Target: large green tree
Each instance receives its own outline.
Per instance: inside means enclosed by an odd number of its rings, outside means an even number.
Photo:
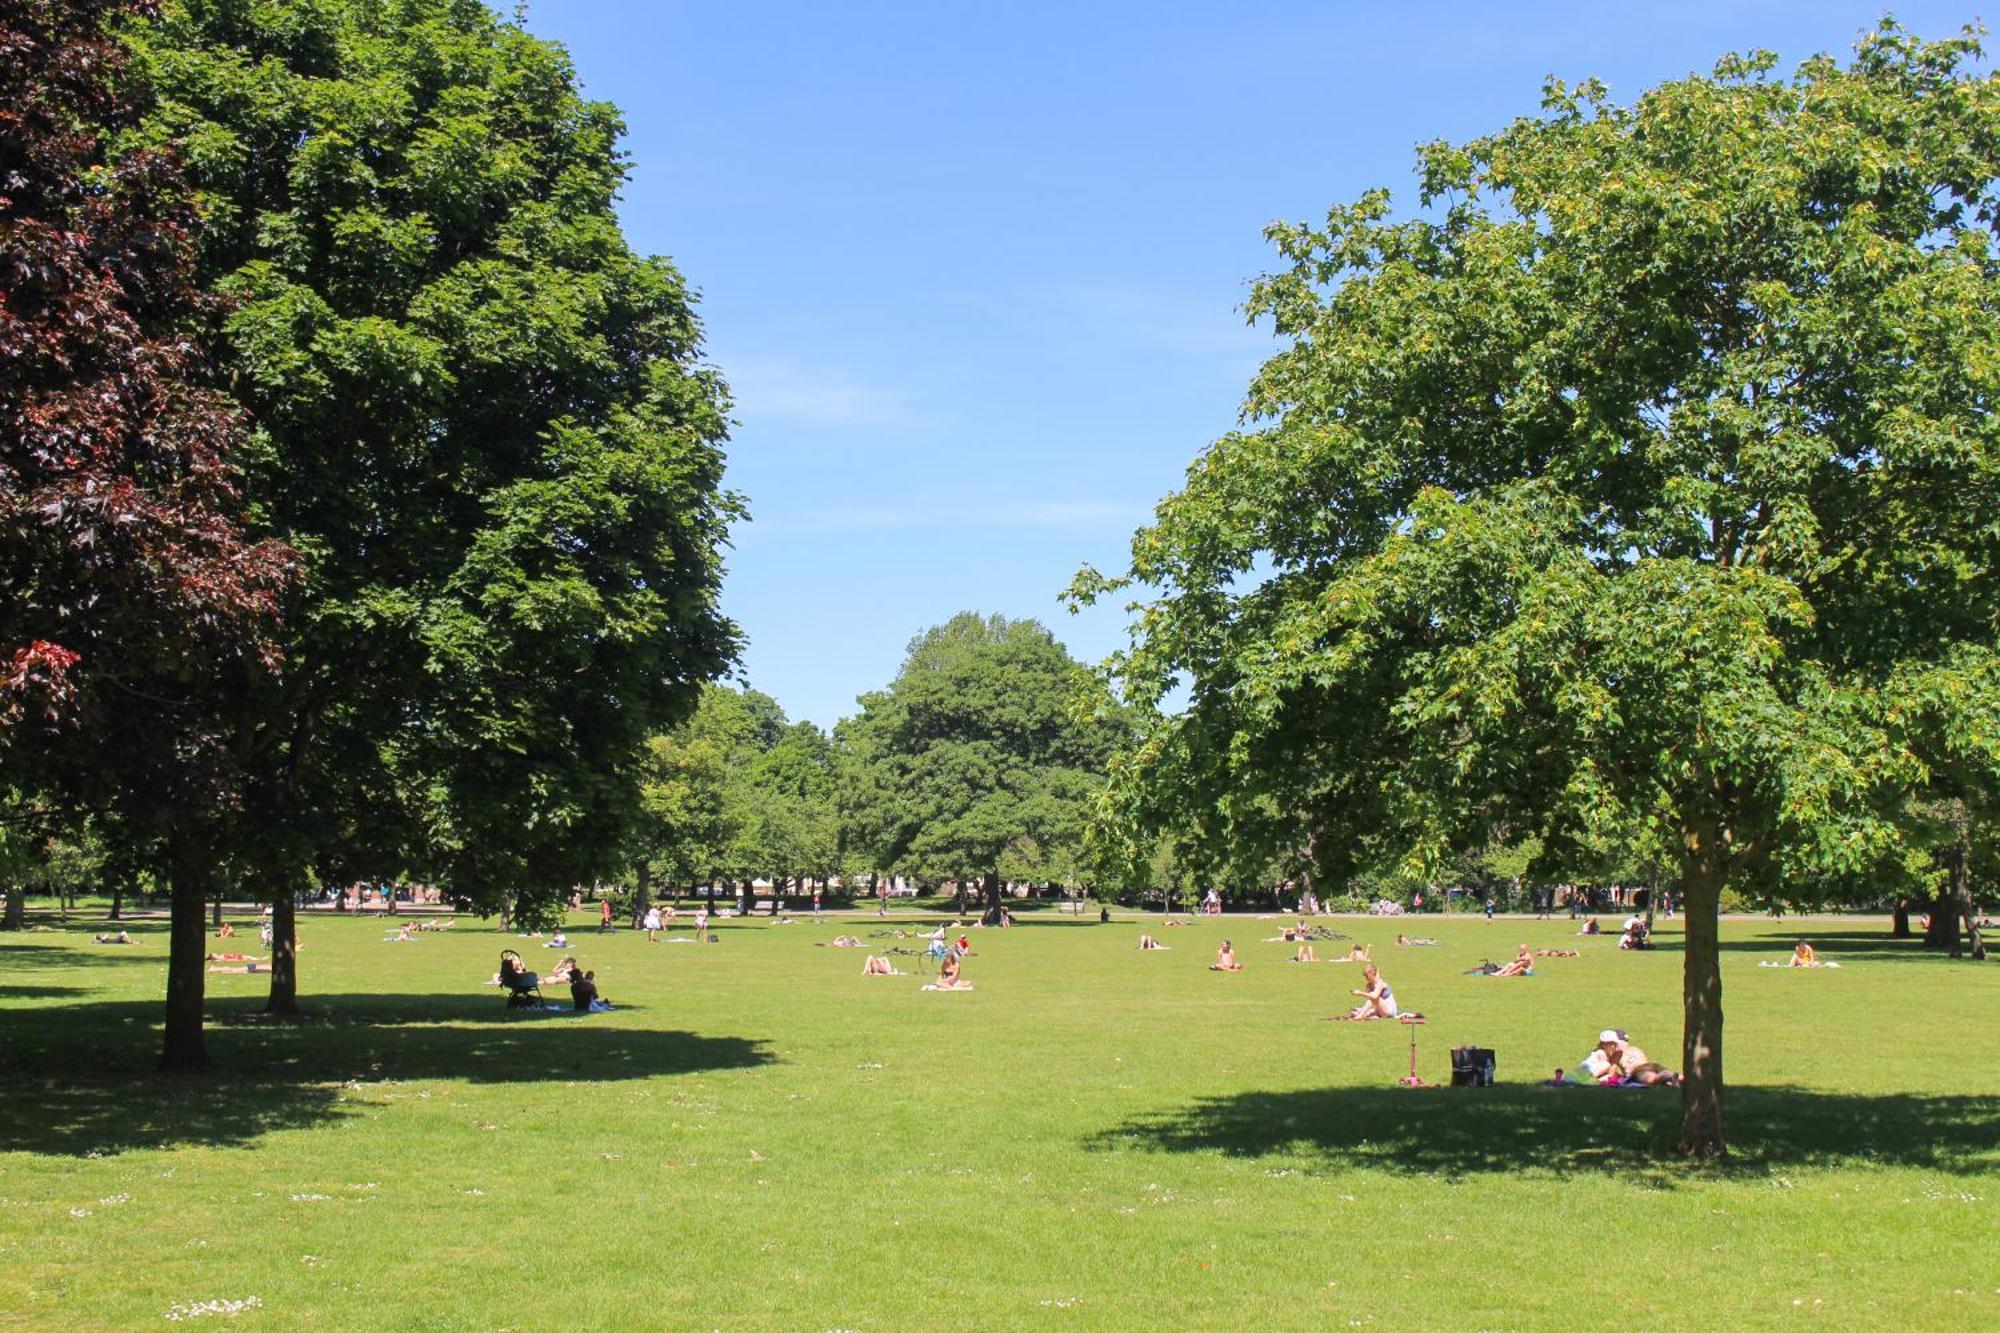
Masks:
[[[863,696],[861,712],[837,731],[850,777],[842,786],[848,837],[879,868],[927,876],[982,879],[987,920],[1000,916],[1002,873],[1036,874],[1073,868],[1081,855],[1084,825],[1118,734],[1108,701],[1099,697],[1088,672],[1037,622],[963,613],[915,638],[899,673],[888,689]]]
[[[1876,863],[1912,831],[1909,796],[1940,773],[1995,770],[2000,470],[1993,405],[2000,382],[2000,279],[1993,238],[2000,171],[2000,84],[1977,72],[1974,39],[1925,43],[1885,24],[1844,64],[1822,56],[1781,78],[1771,56],[1740,57],[1619,106],[1595,83],[1549,86],[1542,112],[1467,145],[1433,144],[1421,152],[1421,213],[1396,219],[1385,193],[1269,233],[1285,265],[1256,284],[1249,308],[1287,341],[1252,382],[1245,429],[1216,442],[1135,540],[1129,581],[1151,590],[1115,676],[1136,700],[1157,702],[1187,684],[1187,709],[1159,716],[1117,767],[1109,809],[1128,827],[1187,826],[1220,855],[1310,842],[1323,876],[1399,859],[1431,864],[1504,828],[1559,851],[1640,826],[1672,862],[1686,909],[1682,1151],[1723,1151],[1723,1020],[1716,909],[1723,888]],[[1075,591],[1088,599],[1114,585],[1086,570]]]
[[[736,501],[720,489],[726,400],[720,378],[703,364],[690,292],[671,263],[631,252],[613,210],[626,169],[615,108],[583,99],[567,55],[471,0],[180,0],[132,37],[159,102],[145,133],[178,142],[205,197],[204,272],[233,302],[217,333],[220,356],[253,427],[245,484],[260,527],[299,551],[305,574],[287,608],[284,669],[254,689],[254,720],[235,741],[256,797],[228,838],[242,873],[281,909],[272,1006],[293,1004],[290,902],[305,878],[392,867],[424,876],[482,906],[539,901],[611,867],[636,803],[642,740],[675,724],[734,655],[736,631],[716,610],[721,544]],[[177,1035],[185,1060],[200,1059],[198,1029]]]

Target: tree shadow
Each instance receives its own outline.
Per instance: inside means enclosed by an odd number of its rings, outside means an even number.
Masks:
[[[72,996],[90,993],[83,988],[57,985],[0,985],[0,999],[11,998],[42,998],[54,996]]]
[[[2000,1096],[1828,1093],[1787,1086],[1739,1086],[1725,1094],[1731,1156],[1721,1163],[1692,1167],[1674,1162],[1670,1151],[1679,1124],[1680,1096],[1672,1089],[1510,1088],[1465,1089],[1333,1088],[1207,1096],[1184,1108],[1136,1118],[1091,1137],[1089,1147],[1107,1151],[1215,1152],[1234,1157],[1308,1158],[1333,1168],[1368,1167],[1402,1174],[1459,1177],[1490,1173],[1556,1176],[1612,1172],[1669,1187],[1695,1173],[1768,1174],[1781,1167],[1882,1163],[1966,1176],[2000,1171]]]
[[[1778,927],[1750,937],[1735,937],[1718,942],[1721,954],[1752,953],[1764,955],[1774,962],[1786,962],[1795,944],[1803,938],[1826,960],[1845,963],[1866,961],[1954,963],[1946,950],[1926,947],[1920,934],[1898,939],[1885,928],[1877,930],[1793,931]]]
[[[596,1083],[759,1066],[774,1060],[763,1040],[621,1026],[622,1009],[596,1014],[508,1014],[499,998],[367,994],[316,997],[299,1020],[273,1020],[260,1014],[261,999],[210,1001],[207,1044],[213,1066],[203,1074],[164,1076],[151,1072],[160,1041],[157,1002],[111,1002],[69,1007],[0,1010],[0,1150],[93,1156],[174,1145],[239,1146],[274,1130],[315,1126],[353,1114],[342,1105],[344,1086],[427,1080],[463,1080],[475,1084]]]
[[[68,968],[112,965],[124,963],[149,963],[159,967],[166,962],[164,953],[114,945],[97,946],[86,942],[61,945],[12,943],[0,944],[0,965],[10,970],[25,970],[43,966]]]

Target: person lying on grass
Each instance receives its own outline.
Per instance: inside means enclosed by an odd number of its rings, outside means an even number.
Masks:
[[[1364,967],[1362,987],[1351,991],[1351,994],[1361,997],[1361,1002],[1347,1015],[1352,1020],[1395,1019],[1399,1011],[1392,987],[1382,977],[1377,966],[1371,962]]]
[[[820,942],[816,947],[855,948],[862,947],[862,942],[858,937],[850,935],[840,935],[830,942]]]
[[[1356,962],[1367,963],[1371,961],[1372,946],[1353,944],[1345,955],[1332,961],[1345,963]]]
[[[1314,947],[1309,943],[1300,942],[1294,956],[1290,961],[1297,963],[1316,963],[1320,961],[1317,957]]]
[[[95,944],[126,945],[132,943],[127,931],[121,929],[114,935],[98,934],[93,937]]]
[[[211,965],[206,970],[211,973],[224,974],[255,974],[269,971],[268,965],[253,957],[237,952],[225,952],[206,955]],[[219,966],[212,964],[226,964]]]
[[[1160,943],[1156,938],[1149,934],[1143,934],[1139,937],[1138,948],[1143,951],[1160,950],[1170,950],[1170,946],[1166,946]]]
[[[1438,942],[1434,939],[1426,938],[1412,939],[1400,933],[1396,936],[1395,943],[1397,947],[1425,947],[1436,946]]]
[[[1215,962],[1211,964],[1209,970],[1232,972],[1242,970],[1241,963],[1236,959],[1230,940],[1224,939],[1218,951]]]
[[[864,960],[863,976],[899,976],[905,974],[894,968],[887,957],[871,955]]]
[[[1542,949],[1535,951],[1534,957],[1542,957],[1563,958],[1580,956],[1580,951],[1573,949]]]

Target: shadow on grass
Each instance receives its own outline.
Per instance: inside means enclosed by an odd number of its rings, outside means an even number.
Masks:
[[[1670,1089],[1628,1090],[1528,1088],[1454,1089],[1334,1088],[1205,1097],[1183,1109],[1135,1119],[1092,1137],[1090,1147],[1107,1151],[1217,1152],[1229,1156],[1316,1160],[1332,1168],[1370,1167],[1399,1173],[1459,1177],[1479,1174],[1556,1175],[1615,1172],[1669,1185],[1693,1172],[1763,1174],[1784,1166],[1884,1164],[1964,1175],[2000,1172],[2000,1096],[1827,1093],[1777,1085],[1730,1088],[1725,1105],[1732,1156],[1724,1164],[1690,1169],[1670,1157],[1680,1115],[1680,1094]]]
[[[40,967],[85,967],[129,963],[150,963],[157,966],[165,964],[165,954],[128,946],[104,945],[100,946],[82,942],[63,944],[28,944],[8,942],[0,945],[0,966],[11,972],[27,971]],[[231,944],[220,947],[238,947]]]
[[[1845,964],[1860,962],[1931,962],[1943,964],[1966,960],[1952,960],[1946,950],[1925,947],[1920,936],[1897,939],[1886,928],[1875,930],[1858,929],[1827,931],[1814,929],[1792,930],[1773,924],[1773,928],[1750,937],[1737,936],[1720,940],[1718,950],[1723,956],[1756,954],[1775,962],[1788,961],[1795,943],[1805,939],[1824,959]],[[1656,937],[1659,946],[1669,952],[1682,952],[1683,938],[1679,933]]]
[[[168,1077],[151,1072],[159,1042],[160,1004],[129,1002],[0,1011],[0,1150],[85,1156],[178,1145],[240,1145],[275,1130],[309,1127],[343,1118],[342,1085],[460,1079],[475,1084],[590,1083],[759,1066],[774,1060],[761,1040],[620,1026],[627,1009],[588,1015],[507,1015],[499,998],[369,994],[316,997],[300,1020],[270,1021],[257,1012],[262,1000],[211,1001],[207,1043],[213,1067],[203,1074]]]

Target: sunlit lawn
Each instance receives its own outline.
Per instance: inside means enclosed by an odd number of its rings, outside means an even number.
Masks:
[[[265,977],[211,977],[213,1077],[163,1081],[148,1075],[164,978],[164,927],[147,923],[127,949],[90,945],[88,927],[0,938],[0,1327],[157,1326],[179,1307],[256,1298],[237,1326],[437,1329],[1071,1327],[1711,1327],[1793,1324],[1994,1327],[2000,1320],[2000,964],[1953,964],[1887,939],[1883,923],[1732,921],[1725,930],[1733,1163],[1699,1170],[1666,1160],[1677,1094],[1533,1087],[1587,1052],[1600,1026],[1624,1027],[1657,1058],[1678,1063],[1679,937],[1668,922],[1658,952],[1626,956],[1559,921],[1336,921],[1373,945],[1405,1006],[1425,1011],[1420,1071],[1442,1082],[1454,1043],[1497,1048],[1501,1088],[1403,1091],[1407,1030],[1320,1021],[1346,1005],[1356,966],[1288,964],[1273,921],[1236,917],[1160,933],[1173,952],[1137,952],[1138,925],[1034,921],[1010,932],[975,931],[970,994],[922,993],[918,978],[862,978],[860,953],[812,945],[879,926],[870,913],[830,923],[726,925],[715,947],[574,930],[572,947],[618,1009],[590,1017],[509,1016],[485,981],[508,942],[542,966],[556,955],[468,922],[450,934],[388,944],[381,920],[310,917],[303,927],[304,1023],[259,1021]],[[1524,942],[1585,949],[1521,981],[1462,975]],[[1810,974],[1759,968],[1802,933],[1845,966]],[[1204,970],[1224,933],[1247,963],[1240,976]],[[1398,924],[1441,947],[1391,948]]]

